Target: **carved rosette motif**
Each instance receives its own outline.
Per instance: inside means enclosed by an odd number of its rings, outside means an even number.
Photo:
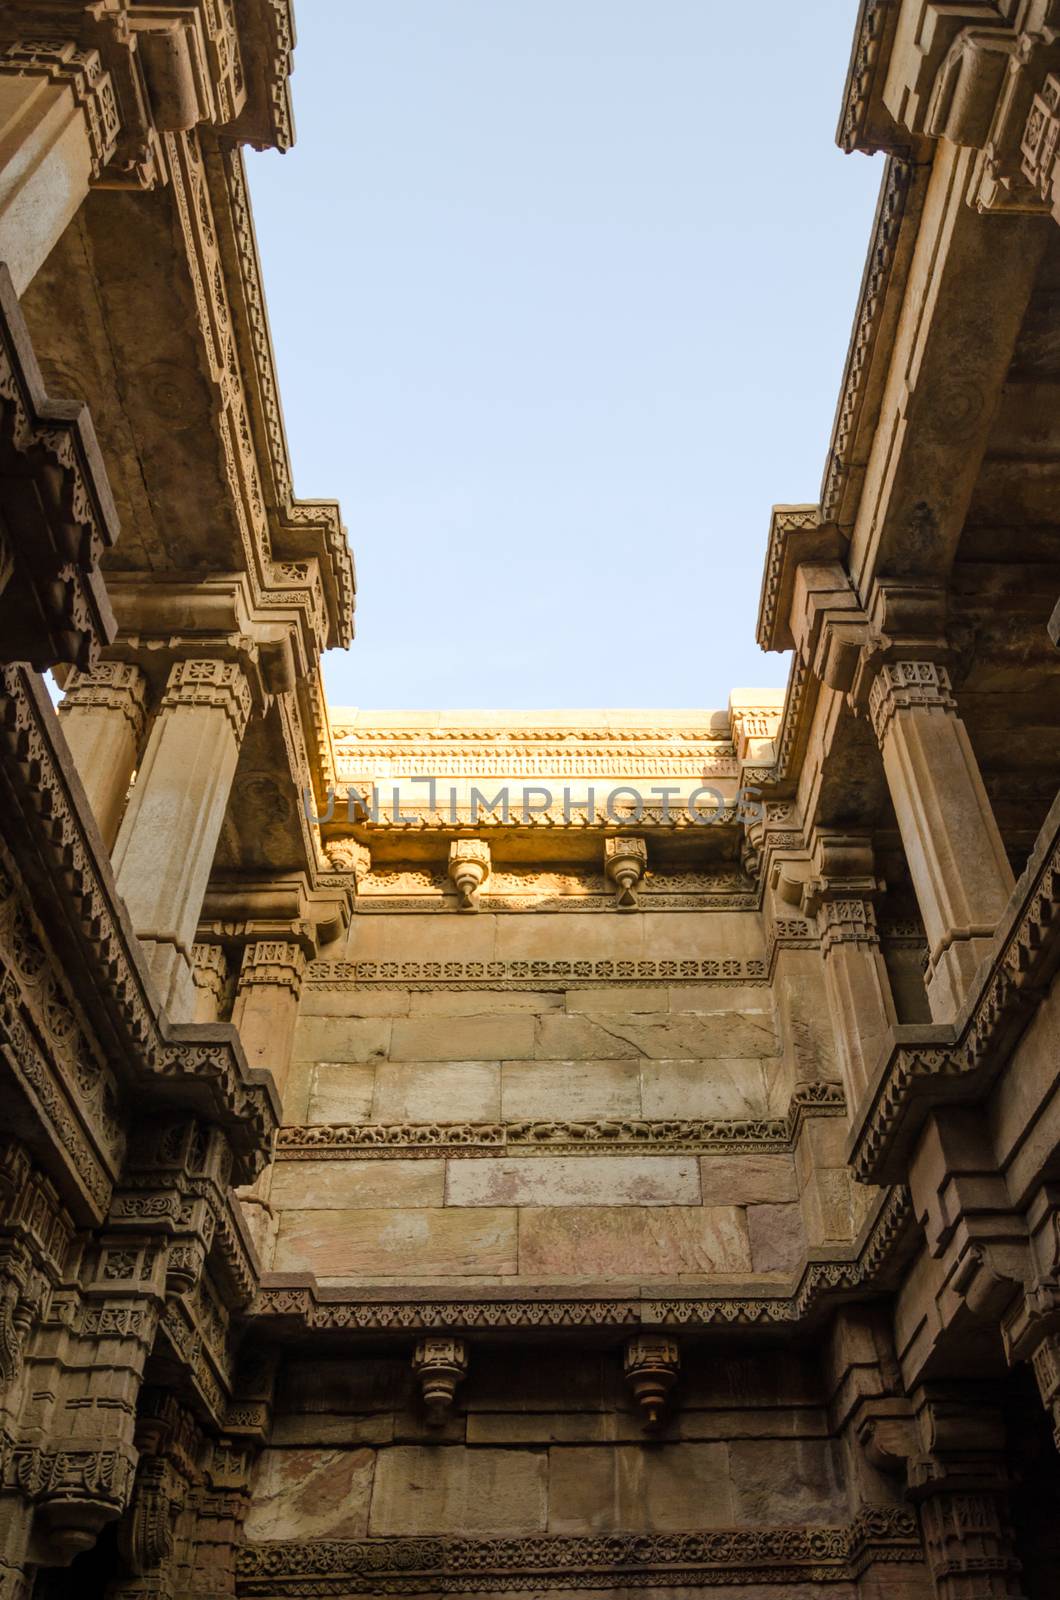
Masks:
[[[879,669],[870,689],[868,709],[877,739],[882,747],[895,714],[904,711],[934,711],[956,714],[957,706],[947,669],[932,661],[900,661],[886,664]]]
[[[230,721],[237,740],[241,742],[250,715],[252,703],[251,690],[245,673],[240,664],[217,659],[201,659],[178,662],[171,669],[160,707],[161,711],[194,708],[213,708],[223,711]]]

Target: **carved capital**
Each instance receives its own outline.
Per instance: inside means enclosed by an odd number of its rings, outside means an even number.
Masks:
[[[420,1340],[413,1355],[412,1366],[420,1387],[429,1425],[442,1426],[453,1407],[457,1388],[466,1375],[469,1361],[467,1343],[459,1338],[431,1336]]]
[[[868,708],[877,739],[882,748],[896,712],[906,711],[956,713],[957,707],[947,668],[933,661],[903,661],[884,663],[878,670],[870,688]]]
[[[114,153],[121,128],[121,120],[113,81],[96,49],[82,49],[75,41],[30,39],[17,42],[0,51],[0,75],[38,76],[69,87],[84,115],[91,158],[92,178],[97,181]]]
[[[476,839],[462,839],[451,842],[449,858],[449,875],[461,898],[460,910],[477,911],[475,897],[478,891],[490,876],[491,864],[490,846],[487,841]]]
[[[617,887],[616,905],[622,910],[635,910],[638,904],[635,888],[644,876],[647,866],[647,844],[642,837],[625,837],[609,838],[604,841],[604,866],[606,875]]]
[[[677,1342],[665,1336],[641,1334],[628,1340],[625,1346],[623,1368],[625,1380],[640,1414],[644,1431],[653,1431],[661,1425],[666,1407],[680,1371],[680,1351]]]
[[[300,993],[306,966],[306,955],[301,945],[290,941],[264,940],[248,945],[245,949],[238,982],[239,992],[252,987],[287,988],[297,997]]]
[[[223,948],[220,944],[197,943],[193,946],[192,959],[192,977],[196,988],[211,996],[217,1006],[221,1004],[228,976],[228,962]]]
[[[216,659],[198,659],[178,662],[172,667],[160,707],[161,711],[197,708],[210,708],[223,711],[230,721],[237,740],[241,742],[251,711],[252,699],[250,687],[242,667],[237,663]]]
[[[100,661],[91,673],[73,669],[67,679],[63,697],[58,709],[61,716],[73,710],[106,710],[121,713],[128,721],[138,744],[143,737],[146,718],[146,680],[142,671],[134,664],[116,661]]]
[[[334,871],[353,873],[358,887],[372,871],[372,862],[370,848],[352,839],[328,841],[325,853]]]
[[[1051,206],[1054,217],[1060,222],[1060,75],[1051,72],[1046,78],[1041,90],[1033,99],[1021,137],[1021,166],[1023,174],[1044,201]]]

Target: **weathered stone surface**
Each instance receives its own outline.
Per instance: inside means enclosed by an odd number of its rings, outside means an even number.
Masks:
[[[517,1013],[494,1015],[486,1014],[471,1016],[418,1016],[395,1020],[390,1045],[390,1058],[398,1062],[414,1062],[471,1060],[478,1061],[526,1057],[532,1055],[535,1017]]]
[[[502,1115],[505,1120],[637,1117],[641,1115],[640,1067],[637,1061],[544,1061],[504,1062],[501,1067],[501,1095]]]
[[[513,1210],[489,1210],[473,1208],[438,1208],[410,1210],[303,1210],[282,1212],[276,1249],[275,1271],[311,1271],[323,1278],[478,1276],[516,1272],[517,1213]]]
[[[845,1522],[849,1515],[838,1455],[832,1442],[808,1440],[795,1441],[737,1440],[729,1445],[729,1462],[735,1514],[737,1522],[769,1526],[803,1522],[822,1524]]]
[[[270,1448],[264,1451],[256,1468],[251,1505],[245,1528],[248,1541],[361,1537],[366,1533],[375,1462],[375,1452],[365,1449],[304,1449]]]
[[[392,1024],[389,1016],[332,1016],[303,1016],[296,1027],[293,1051],[294,1059],[337,1062],[360,1063],[383,1058],[388,1054]]]
[[[613,1017],[608,1013],[601,1018],[580,1014],[557,1014],[542,1015],[538,1020],[532,1047],[519,1051],[504,1052],[505,1056],[519,1055],[533,1055],[542,1060],[587,1060],[634,1059],[643,1053],[622,1031],[628,1023],[627,1016]]]
[[[773,1204],[794,1201],[799,1194],[793,1157],[785,1154],[772,1155],[749,1152],[736,1155],[706,1155],[700,1161],[703,1200],[705,1204]]]
[[[374,1536],[406,1534],[499,1535],[543,1532],[546,1526],[547,1454],[540,1450],[500,1450],[403,1446],[380,1453],[372,1499],[368,1531]]]
[[[605,1206],[698,1205],[700,1201],[699,1171],[695,1158],[639,1156],[621,1157],[536,1156],[518,1159],[462,1159],[449,1161],[446,1182],[446,1203],[451,1206]]]
[[[305,1093],[306,1101],[305,1120],[309,1123],[354,1123],[369,1120],[371,1116],[376,1073],[375,1063],[351,1063],[322,1061],[309,1065]],[[292,1095],[291,1121],[297,1121]],[[297,1062],[293,1073],[299,1072]]]
[[[772,1085],[768,1071],[761,1062],[738,1059],[719,1059],[712,1060],[654,1060],[641,1062],[641,1090],[643,1115],[651,1119],[688,1118],[718,1118],[735,1119],[774,1115]]]
[[[747,1272],[752,1264],[744,1209],[733,1207],[591,1208],[525,1209],[519,1216],[519,1274],[537,1277],[621,1277],[636,1275],[711,1275]]]
[[[435,1061],[382,1063],[376,1070],[370,1120],[379,1123],[475,1121],[495,1122],[500,1116],[500,1064],[495,1062],[468,1060],[447,1062]]]
[[[441,1206],[445,1197],[445,1162],[439,1159],[379,1160],[350,1160],[278,1161],[274,1168],[270,1199],[278,1209],[314,1210],[364,1208]]]
[[[549,1452],[549,1533],[571,1535],[629,1530],[664,1532],[733,1525],[734,1519],[727,1447],[723,1444],[666,1444],[578,1448],[553,1447]]]
[[[560,991],[541,992],[523,991],[507,991],[492,989],[464,993],[457,991],[431,991],[412,993],[409,1010],[412,1016],[493,1016],[509,1013],[540,1013],[564,1009],[564,994]]]
[[[747,1220],[754,1271],[759,1272],[795,1272],[805,1262],[806,1240],[801,1208],[798,1204],[752,1205],[747,1208]]]

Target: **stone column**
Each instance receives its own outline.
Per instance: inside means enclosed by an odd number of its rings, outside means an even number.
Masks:
[[[73,43],[32,40],[0,51],[0,258],[9,268],[16,292],[21,296],[86,197],[90,183],[112,156],[120,125],[112,81],[95,50],[82,50]]]
[[[112,850],[134,775],[145,728],[145,677],[137,666],[120,662],[102,662],[92,674],[74,670],[67,681],[65,694],[59,708],[63,731],[105,845]]]
[[[868,836],[816,831],[813,845],[815,874],[807,884],[802,907],[807,915],[816,916],[836,1045],[850,1115],[852,1119],[873,1076],[886,1037],[897,1018],[877,930],[873,898],[879,888],[873,872],[873,846]]]
[[[161,998],[173,1020],[188,1021],[193,1015],[192,952],[196,928],[236,770],[241,742],[251,708],[251,691],[240,664],[218,660],[188,660],[173,666],[113,853],[119,891],[125,898],[135,929],[146,948]]]
[[[228,976],[227,958],[221,945],[198,943],[193,946],[192,974],[195,991],[193,1022],[206,1024],[215,1022],[220,1018]]]
[[[880,668],[870,689],[869,708],[929,944],[927,987],[933,1017],[941,1022],[955,1015],[980,963],[989,952],[992,938],[1015,882],[964,723],[959,715],[946,669],[930,660],[889,662]]]
[[[248,945],[244,953],[231,1020],[237,1028],[250,1066],[268,1069],[272,1073],[281,1101],[289,1072],[295,1025],[306,962],[305,953],[298,943],[280,940],[265,940]]]

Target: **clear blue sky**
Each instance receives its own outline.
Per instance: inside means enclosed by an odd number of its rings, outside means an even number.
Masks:
[[[753,8],[711,0],[297,0],[296,149],[248,158],[298,494],[339,497],[358,563],[358,639],[325,662],[331,702],[372,707],[724,706],[730,686],[781,686],[788,661],[758,652],[753,632],[771,503],[817,499],[880,176],[879,162],[841,154],[833,145],[856,9],[854,0],[763,0]]]

